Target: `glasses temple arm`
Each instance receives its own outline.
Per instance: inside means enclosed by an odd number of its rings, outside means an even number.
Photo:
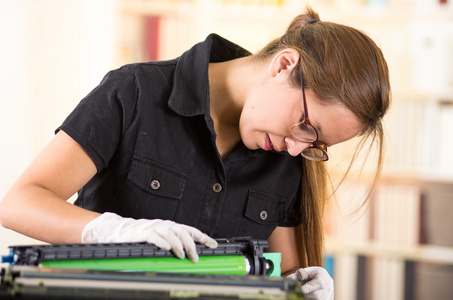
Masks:
[[[304,87],[303,80],[303,75],[302,66],[300,66],[300,81],[302,94],[303,98],[304,114],[304,120],[308,120],[308,113],[306,99]],[[301,64],[301,60],[299,63]]]

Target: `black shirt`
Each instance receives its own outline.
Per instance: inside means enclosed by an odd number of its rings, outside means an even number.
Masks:
[[[96,164],[98,172],[79,192],[75,205],[98,212],[113,212],[125,217],[156,219],[167,219],[196,227],[214,238],[245,236],[251,236],[258,239],[267,239],[276,226],[294,226],[299,224],[301,168],[301,156],[293,157],[289,154],[247,149],[241,141],[223,161],[215,145],[216,135],[209,110],[208,62],[221,62],[248,55],[247,51],[213,33],[203,42],[196,45],[176,60],[131,64],[108,73],[99,85],[85,97],[57,130],[63,130],[82,146]]]

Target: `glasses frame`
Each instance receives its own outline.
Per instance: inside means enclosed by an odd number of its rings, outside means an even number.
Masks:
[[[302,121],[293,125],[291,128],[291,133],[293,137],[302,142],[311,143],[311,145],[303,150],[301,154],[304,158],[315,161],[327,161],[329,158],[327,152],[327,145],[324,143],[319,141],[318,138],[319,135],[316,129],[310,121],[309,121],[307,104],[304,87],[303,80],[303,73],[301,63],[299,60],[300,68],[300,80],[302,95],[304,111],[304,116]],[[305,140],[297,137],[293,130],[301,125],[310,126],[313,130],[315,132],[316,136],[314,140]],[[323,154],[322,157],[317,157],[309,155],[308,152],[312,149],[320,150]],[[281,43],[286,47],[287,47],[285,43]]]

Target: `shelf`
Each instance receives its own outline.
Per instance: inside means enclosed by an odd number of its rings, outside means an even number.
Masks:
[[[347,242],[341,241],[331,238],[326,238],[326,252],[329,254],[345,254],[360,255],[372,257],[388,258],[431,263],[453,265],[453,248],[451,247],[428,245],[406,246],[397,246],[370,241],[366,242]]]
[[[451,102],[453,105],[453,87],[449,88],[443,88],[428,90],[417,90],[407,87],[409,88],[395,88],[392,92],[392,101],[417,101],[426,102],[430,101],[441,102]]]
[[[421,185],[426,184],[453,184],[453,173],[441,172],[434,170],[429,170],[425,171],[421,170],[412,170],[414,171],[406,170],[398,170],[394,169],[384,171],[382,175],[382,183],[413,183]]]
[[[384,166],[381,174],[380,183],[387,184],[387,183],[400,184],[428,185],[436,184],[443,185],[449,185],[453,184],[453,170],[445,171],[434,169],[407,169],[391,167],[384,164]],[[352,182],[371,183],[374,175],[369,169],[365,168],[359,175],[360,170],[353,169],[345,179],[348,182]],[[336,180],[343,178],[346,169],[338,168],[329,168],[329,173],[332,179]]]
[[[350,6],[336,9],[331,7],[325,7],[323,11],[323,15],[327,16],[331,19],[346,20],[350,20],[350,22],[368,23],[379,22],[385,25],[385,22],[400,23],[404,23],[414,21],[436,22],[453,21],[453,6],[443,6],[435,4],[434,5],[422,7],[409,7],[410,5],[403,6],[403,5],[376,6],[358,5],[351,7]]]
[[[124,13],[138,15],[172,15],[177,14],[189,18],[193,15],[189,11],[202,10],[210,13],[204,17],[211,19],[247,20],[250,19],[263,20],[276,19],[283,19],[289,22],[291,18],[303,11],[305,7],[305,3],[298,1],[285,0],[281,5],[273,4],[253,4],[253,2],[246,4],[234,3],[226,4],[218,0],[126,0],[122,0],[120,10]],[[307,1],[314,9],[320,13],[322,19],[334,21],[335,20],[347,20],[350,22],[381,22],[392,21],[392,23],[398,22],[419,21],[438,21],[440,22],[448,20],[453,21],[453,5],[449,4],[442,5],[435,3],[431,5],[416,5],[409,9],[407,4],[367,5],[359,3],[346,5],[342,1],[338,0],[330,4],[326,3],[311,1]]]

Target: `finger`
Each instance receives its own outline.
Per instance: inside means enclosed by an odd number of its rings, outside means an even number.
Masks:
[[[188,257],[191,261],[195,263],[198,262],[199,258],[196,248],[195,242],[191,235],[184,229],[180,229],[176,234],[180,239],[183,245],[185,251]]]
[[[147,234],[144,240],[157,246],[158,247],[167,251],[171,250],[172,246],[164,239],[158,234],[154,232],[152,232]]]
[[[324,291],[324,287],[321,281],[317,279],[313,279],[308,282],[304,284],[303,284],[301,288],[303,293],[307,294],[316,295],[314,294],[318,292],[322,292],[323,289]]]
[[[286,278],[291,279],[296,281],[299,280],[297,273],[293,273],[291,274],[286,276]]]
[[[217,241],[206,234],[195,228],[190,226],[184,226],[186,231],[188,232],[194,241],[199,243],[205,245],[210,248],[216,248],[218,245]]]
[[[174,253],[177,258],[183,259],[185,256],[184,248],[182,243],[178,236],[172,231],[171,230],[167,230],[167,231],[163,233],[157,232],[160,234],[161,238],[163,238],[170,244],[172,252]]]
[[[307,267],[309,268],[299,269],[297,272],[303,283],[305,281],[302,286],[302,292],[311,295],[316,296],[316,299],[323,299],[330,294],[331,287],[333,287],[333,282],[330,276],[327,271],[323,268],[319,267]]]
[[[307,281],[311,279],[311,277],[309,273],[306,269],[309,269],[307,268],[301,268],[299,269],[298,269],[296,273],[297,273],[298,279],[302,281]]]
[[[298,272],[302,280],[308,280],[315,279],[320,281],[323,285],[328,286],[333,284],[333,281],[326,269],[321,267],[306,267],[308,268],[299,269]]]

